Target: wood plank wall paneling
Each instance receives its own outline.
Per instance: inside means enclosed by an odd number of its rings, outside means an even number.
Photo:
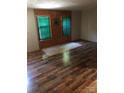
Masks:
[[[64,16],[68,16],[66,15],[70,16],[72,12],[71,11],[67,11],[57,10],[44,10],[38,9],[34,9],[35,16],[36,15],[50,15],[57,16],[55,15]]]
[[[53,46],[54,45],[66,43],[70,41],[71,41],[71,35],[67,37],[64,37],[62,33],[62,16],[70,16],[71,17],[72,12],[70,11],[54,10],[48,10],[34,9],[35,19],[37,15],[38,16],[41,15],[50,16],[51,21],[51,25],[52,39],[45,41],[40,40],[40,37],[39,40],[39,45],[41,49],[45,47]],[[54,17],[55,19],[57,16],[60,20],[60,25],[56,26],[53,24]],[[57,37],[57,33],[58,31],[60,35],[61,34],[60,36],[58,35],[60,37]],[[37,26],[37,30],[38,32],[38,28]],[[57,39],[60,38],[61,35],[61,39]]]

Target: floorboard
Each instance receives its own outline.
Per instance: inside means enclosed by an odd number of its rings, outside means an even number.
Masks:
[[[29,55],[28,56],[27,68],[28,74],[28,93],[96,93],[96,89],[97,85],[96,86],[97,78],[97,44],[93,42],[86,42],[80,41],[81,46],[74,49],[69,50],[59,54],[47,57],[43,57],[44,53],[41,51],[34,52]]]

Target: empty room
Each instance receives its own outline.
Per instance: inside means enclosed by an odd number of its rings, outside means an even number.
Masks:
[[[97,0],[28,0],[27,5],[27,65],[28,87],[27,92],[30,93],[97,93]]]

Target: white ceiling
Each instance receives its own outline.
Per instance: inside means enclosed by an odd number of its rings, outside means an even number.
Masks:
[[[56,9],[63,10],[61,9],[70,10],[80,10],[92,8],[97,6],[97,0],[28,0],[27,5],[28,8],[33,8],[48,9]]]

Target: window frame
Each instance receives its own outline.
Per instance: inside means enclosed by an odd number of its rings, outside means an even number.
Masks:
[[[64,37],[72,36],[71,35],[72,27],[72,23],[71,16],[69,15],[66,15],[62,16],[62,32]],[[65,35],[63,29],[63,17],[69,17],[70,19],[70,34],[69,35]],[[67,30],[67,29],[66,28],[66,30]]]
[[[48,15],[37,15],[36,18],[36,22],[38,34],[39,41],[44,41],[51,40],[52,39],[52,35],[51,22],[51,17]],[[50,38],[45,40],[40,38],[40,35],[38,23],[38,17],[41,16],[45,16],[49,17],[49,20],[50,24],[49,22],[50,34]]]

